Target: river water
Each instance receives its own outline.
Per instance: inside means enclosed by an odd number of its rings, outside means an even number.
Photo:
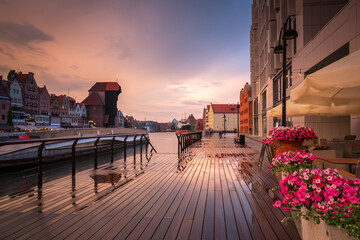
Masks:
[[[0,196],[13,194],[31,189],[37,185],[37,167],[25,169],[14,171],[2,171],[0,174]],[[177,153],[177,138],[174,132],[167,132],[163,133],[150,133],[150,141],[159,154],[165,154],[169,153],[173,154]],[[44,165],[43,170],[43,182],[48,182],[71,174],[71,160],[65,160],[60,162]],[[76,171],[78,172],[93,168],[94,164],[94,156],[76,157]],[[98,165],[109,163],[110,159],[110,153],[108,152],[98,153]],[[123,159],[123,150],[114,153],[114,161],[118,161]],[[127,158],[131,158],[133,155],[133,147],[128,147],[127,152]],[[139,154],[140,148],[138,145],[136,153]],[[143,154],[145,151],[145,146],[143,149]]]

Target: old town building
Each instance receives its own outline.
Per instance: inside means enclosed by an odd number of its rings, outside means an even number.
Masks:
[[[215,131],[228,132],[235,132],[238,128],[237,129],[238,123],[238,112],[236,106],[237,105],[225,104],[210,104],[209,106],[208,117],[208,127],[207,129]]]
[[[251,87],[247,82],[242,90],[241,88],[240,95],[240,132],[243,133],[247,133],[251,134],[252,132],[253,125],[252,116],[252,104],[251,91]]]
[[[22,90],[23,101],[23,105],[26,116],[26,118],[30,120],[34,120],[34,116],[39,113],[39,88],[34,77],[34,73],[30,72],[27,74],[18,74],[17,73],[16,78],[20,85]]]
[[[121,89],[120,85],[116,82],[98,82],[89,89],[89,96],[83,101],[87,109],[88,119],[93,122],[94,122],[97,127],[117,127],[118,123],[117,116],[118,113],[117,106],[118,95],[121,93]]]
[[[25,113],[23,107],[23,96],[21,87],[14,74],[10,77],[10,81],[8,83],[8,92],[11,100],[12,118],[13,122],[15,125],[20,124],[24,124],[25,122]]]
[[[2,82],[1,80],[0,87],[0,125],[6,125],[8,122],[8,115],[11,108],[11,102],[6,88]]]

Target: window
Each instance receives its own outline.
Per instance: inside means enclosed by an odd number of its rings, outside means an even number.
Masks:
[[[293,41],[293,53],[296,54],[296,46],[297,48],[296,41],[296,37]],[[293,23],[293,29],[296,30],[296,18],[294,18]]]
[[[2,115],[2,120],[5,120],[5,115]]]
[[[275,78],[274,77],[273,84],[273,104],[275,104],[281,100],[282,98],[282,73]],[[286,80],[287,78],[286,84],[286,88],[291,87],[292,85],[292,67],[289,67],[286,72]]]
[[[275,104],[277,102],[281,100],[281,95],[282,97],[281,93],[282,85],[281,86],[282,80],[281,82],[282,77],[281,75],[279,76],[273,80],[273,104]]]
[[[6,104],[2,104],[2,109],[4,110],[6,106],[4,105]]]

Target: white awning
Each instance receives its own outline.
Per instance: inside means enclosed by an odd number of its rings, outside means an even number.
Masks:
[[[342,106],[347,105],[360,106],[360,50],[359,50],[333,63],[328,66],[313,73],[307,76],[301,84],[291,91],[290,96],[292,102],[298,104],[305,104],[327,106]]]
[[[324,106],[305,104],[297,104],[291,101],[291,99],[286,102],[286,116],[305,116],[310,115],[333,116],[357,115],[360,114],[360,105],[354,105],[332,106]],[[267,112],[267,116],[272,117],[282,117],[282,103]]]

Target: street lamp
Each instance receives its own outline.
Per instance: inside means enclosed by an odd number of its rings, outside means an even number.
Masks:
[[[239,126],[240,128],[239,119],[239,111],[240,105],[238,101],[237,104],[237,136],[239,139]]]
[[[224,119],[224,135],[226,131],[225,123],[226,121],[226,116],[225,113],[223,117]]]
[[[291,20],[293,16],[288,16],[286,20],[283,24],[283,26],[279,34],[279,43],[278,45],[274,47],[274,53],[277,54],[283,53],[283,63],[282,67],[283,75],[283,79],[282,88],[283,86],[282,93],[282,126],[286,126],[286,84],[285,80],[286,76],[286,51],[287,45],[286,41],[294,39],[298,37],[298,34],[296,30],[291,28]],[[280,39],[282,39],[283,40],[282,45],[280,43]]]

